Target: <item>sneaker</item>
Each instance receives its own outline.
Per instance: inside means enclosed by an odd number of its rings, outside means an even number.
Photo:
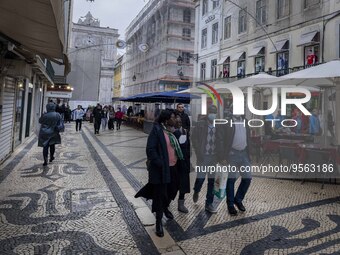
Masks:
[[[230,215],[235,216],[237,215],[237,211],[234,206],[228,206],[228,211]]]
[[[237,203],[239,202],[235,202],[236,207],[241,211],[243,212],[246,211],[246,210],[242,202]]]
[[[197,203],[199,196],[199,192],[194,192],[193,197],[193,202],[196,203]]]
[[[214,214],[217,213],[217,209],[211,204],[210,205],[206,205],[205,208],[205,210],[209,212]]]

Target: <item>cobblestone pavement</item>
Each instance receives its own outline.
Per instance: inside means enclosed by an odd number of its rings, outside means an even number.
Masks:
[[[124,126],[118,131],[104,131],[98,136],[93,135],[92,125],[85,124],[82,132],[76,134],[73,125],[69,125],[62,137],[62,145],[56,147],[56,160],[46,167],[42,167],[42,149],[37,147],[35,137],[25,144],[1,167],[0,176],[0,254],[179,254],[340,254],[340,186],[327,184],[321,189],[321,183],[303,183],[296,181],[254,177],[245,201],[247,211],[235,217],[228,216],[226,202],[215,199],[215,204],[218,208],[218,214],[212,215],[204,211],[205,184],[197,204],[193,204],[190,193],[186,197],[186,204],[190,212],[186,214],[178,213],[175,200],[170,206],[176,220],[164,221],[166,229],[165,237],[161,239],[154,235],[154,218],[150,210],[150,203],[132,196],[147,182],[145,146],[147,136],[143,133]],[[192,172],[192,185],[195,177]]]

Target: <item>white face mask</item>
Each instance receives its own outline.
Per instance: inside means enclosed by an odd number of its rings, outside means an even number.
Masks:
[[[208,119],[211,121],[214,121],[212,120],[216,119],[217,114],[213,113],[209,113],[208,115]]]

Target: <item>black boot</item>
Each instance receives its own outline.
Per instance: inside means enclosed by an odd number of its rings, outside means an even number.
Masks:
[[[163,227],[162,222],[162,220],[160,219],[156,219],[156,235],[159,237],[163,237],[164,235]]]
[[[171,220],[175,218],[174,217],[172,213],[170,212],[168,208],[167,207],[164,211],[164,215],[167,216],[165,217]]]
[[[49,162],[52,162],[55,158],[52,156],[51,155]]]
[[[43,166],[47,166],[47,157],[44,157],[44,161]]]

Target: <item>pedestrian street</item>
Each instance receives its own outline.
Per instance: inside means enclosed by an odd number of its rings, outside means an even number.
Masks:
[[[43,168],[42,148],[37,147],[37,139],[34,135],[27,141],[0,167],[0,254],[183,254],[329,254],[340,254],[340,185],[325,183],[323,190],[320,183],[305,182],[255,176],[244,203],[248,210],[235,216],[229,216],[225,200],[214,199],[214,203],[218,210],[217,214],[211,214],[205,211],[204,206],[206,190],[206,181],[195,205],[192,200],[192,193],[186,195],[185,204],[189,210],[188,215],[177,211],[177,199],[171,203],[170,210],[174,215],[174,220],[163,219],[165,235],[162,239],[155,235],[155,218],[151,211],[151,202],[133,196],[148,182],[145,150],[147,134],[123,125],[121,129],[103,131],[98,135],[94,135],[93,125],[85,123],[81,132],[75,132],[74,123],[66,124],[66,129],[62,136],[62,144],[56,146],[55,160]],[[195,173],[191,172],[191,189],[195,179]]]

